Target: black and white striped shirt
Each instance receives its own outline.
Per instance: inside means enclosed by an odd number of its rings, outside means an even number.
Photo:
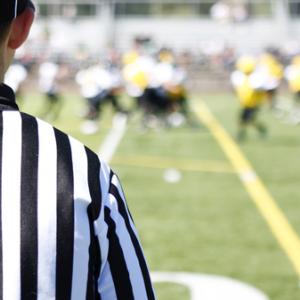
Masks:
[[[100,161],[96,155],[76,140],[40,120],[19,111],[14,101],[14,95],[11,89],[4,85],[0,85],[0,241],[0,299],[9,300],[21,299],[40,300],[76,300],[113,300],[117,299],[128,300],[155,299],[149,274],[134,224],[129,212],[119,180],[106,164]]]

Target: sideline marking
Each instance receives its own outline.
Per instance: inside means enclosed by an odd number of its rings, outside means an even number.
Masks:
[[[188,288],[190,292],[190,300],[214,300],[219,299],[242,300],[268,300],[269,298],[259,290],[243,282],[230,278],[221,276],[204,274],[191,273],[179,272],[181,273],[169,272],[151,272],[151,279],[157,283],[167,282],[182,285]]]
[[[102,160],[108,163],[110,162],[123,136],[126,130],[127,120],[127,116],[124,114],[116,113],[113,119],[112,127],[101,146],[99,151],[98,152],[98,153]]]
[[[275,201],[256,173],[251,165],[245,157],[239,147],[212,114],[209,109],[203,101],[200,101],[195,107],[195,111],[198,116],[211,132],[219,144],[237,172],[241,180],[261,214],[265,219],[271,230],[274,235],[291,262],[298,276],[300,277],[300,241],[299,237],[285,216],[277,205]]]
[[[123,166],[144,167],[150,168],[161,169],[175,168],[186,171],[200,171],[205,172],[228,173],[236,173],[232,166],[226,162],[220,161],[208,161],[192,160],[172,158],[165,157],[143,156],[138,155],[122,156],[118,155],[113,158],[112,163]]]

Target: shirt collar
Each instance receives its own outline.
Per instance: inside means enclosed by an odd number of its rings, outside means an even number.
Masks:
[[[0,83],[0,110],[19,110],[18,106],[16,103],[16,98],[13,90],[8,86],[2,83],[1,85]]]

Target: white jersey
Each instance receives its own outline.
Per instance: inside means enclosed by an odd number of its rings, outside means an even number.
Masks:
[[[285,68],[287,69],[285,69],[284,74],[285,78],[289,81],[296,80],[294,79],[300,78],[300,66],[295,65],[291,65]]]
[[[97,66],[93,66],[88,69],[78,72],[76,78],[76,82],[80,85],[81,91],[82,96],[86,98],[91,98],[97,96],[101,91],[106,90],[110,90],[119,87],[121,84],[121,78],[120,73],[116,70],[108,70],[98,65]]]
[[[231,75],[231,81],[232,85],[236,88],[240,87],[245,84],[245,80],[248,79],[248,83],[253,90],[266,90],[266,79],[263,75],[262,73],[254,71],[253,73],[249,75],[249,76],[240,71],[236,70]]]
[[[153,58],[144,54],[143,56],[138,57],[135,61],[131,63],[126,65],[123,70],[123,75],[124,77],[126,90],[129,95],[133,97],[138,97],[142,95],[144,90],[146,86],[148,86],[151,80],[153,71],[155,67],[155,62]]]
[[[150,86],[155,87],[162,86],[167,84],[176,85],[174,86],[183,84],[186,78],[186,73],[183,69],[176,66],[170,63],[166,63],[162,62],[156,65],[153,69],[151,76]]]
[[[277,78],[271,74],[267,66],[265,65],[259,65],[256,70],[255,72],[264,80],[264,89],[267,90],[272,90],[278,88],[278,87],[280,84],[280,79]]]

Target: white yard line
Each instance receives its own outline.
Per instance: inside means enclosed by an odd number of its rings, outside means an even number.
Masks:
[[[114,117],[112,127],[101,146],[98,152],[99,155],[102,160],[108,163],[110,162],[114,154],[126,131],[127,125],[127,116],[124,114],[117,113]]]
[[[248,284],[231,278],[215,275],[179,272],[180,273],[172,272],[152,272],[151,275],[152,281],[156,283],[172,283],[184,286],[190,291],[190,300],[214,300],[218,299],[243,300],[269,300],[269,298],[259,290],[252,286],[248,285]]]

